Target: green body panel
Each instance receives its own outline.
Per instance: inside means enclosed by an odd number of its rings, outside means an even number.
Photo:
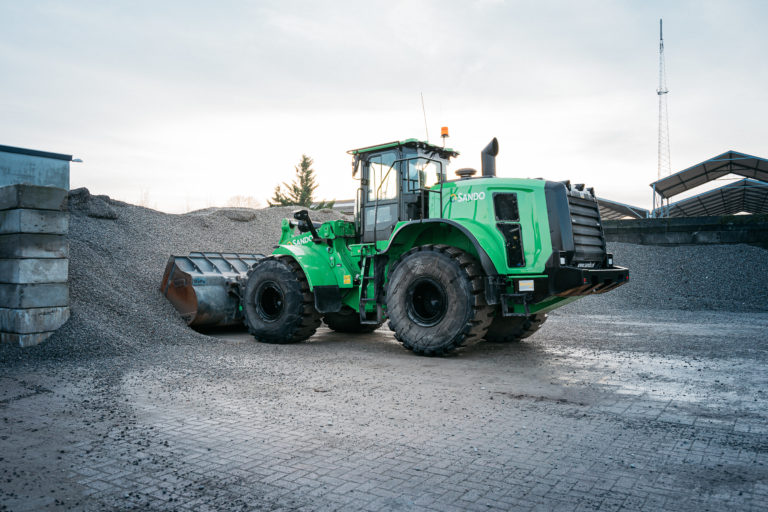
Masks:
[[[402,222],[397,224],[392,238],[379,246],[381,250],[386,250],[391,262],[395,261],[404,253],[414,247],[430,244],[443,244],[461,249],[478,259],[480,259],[475,246],[466,235],[454,226],[448,223],[434,223]]]
[[[325,240],[320,243],[314,243],[311,233],[300,233],[293,227],[288,219],[282,219],[282,234],[278,247],[273,251],[274,255],[290,255],[294,257],[303,269],[311,290],[316,286],[337,286],[351,290],[354,286],[354,276],[360,272],[359,257],[354,258],[348,246],[349,243],[354,243],[355,230],[354,223],[343,221],[332,221],[324,223],[318,228],[318,235]]]
[[[452,220],[468,228],[488,254],[499,274],[522,275],[542,273],[552,250],[543,180],[495,178],[473,179],[445,183],[443,187],[443,218]],[[515,192],[517,196],[525,266],[519,267],[510,267],[507,262],[504,237],[496,227],[493,199],[493,193]],[[433,193],[430,202],[430,211],[440,211],[440,197]]]

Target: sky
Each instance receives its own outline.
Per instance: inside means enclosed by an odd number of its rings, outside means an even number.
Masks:
[[[291,180],[303,153],[313,158],[318,184],[316,199],[354,198],[357,182],[352,180],[349,149],[414,137],[440,143],[440,126],[451,129],[447,145],[461,152],[451,168],[480,167],[480,151],[494,137],[499,138],[498,176],[560,179],[594,186],[599,196],[647,208],[651,206],[650,184],[657,177],[658,73],[658,18],[664,19],[671,158],[673,173],[730,149],[767,158],[768,78],[768,1],[394,1],[88,1],[0,0],[0,144],[71,154],[84,162],[71,164],[71,186],[172,213],[225,205],[234,196],[251,196],[265,206],[276,185]]]

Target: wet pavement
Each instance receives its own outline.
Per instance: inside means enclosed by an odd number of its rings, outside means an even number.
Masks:
[[[259,344],[243,333],[220,333],[206,344],[161,341],[150,351],[89,361],[45,361],[5,365],[0,380],[0,510],[535,510],[768,510],[768,313],[732,313],[653,310],[582,316],[556,313],[538,333],[522,344],[480,344],[450,358],[422,358],[404,351],[385,327],[370,335],[341,335],[322,328],[309,343],[285,346]]]

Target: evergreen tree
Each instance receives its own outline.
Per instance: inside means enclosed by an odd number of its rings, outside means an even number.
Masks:
[[[295,167],[296,176],[291,184],[285,182],[281,185],[276,186],[273,197],[268,201],[269,207],[280,206],[302,206],[313,209],[333,208],[334,201],[320,201],[313,207],[313,194],[317,186],[315,180],[314,171],[312,168],[313,160],[306,155],[302,155],[301,163]],[[285,193],[281,188],[285,186]]]

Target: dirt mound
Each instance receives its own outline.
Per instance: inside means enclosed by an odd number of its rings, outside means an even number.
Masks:
[[[189,329],[158,289],[170,254],[185,255],[192,251],[252,252],[270,254],[280,235],[281,219],[292,216],[295,206],[255,210],[244,208],[211,208],[180,215],[168,214],[91,194],[86,188],[71,190],[69,199],[70,221],[70,273],[71,319],[42,345],[24,350],[41,357],[65,358],[94,353],[101,355],[129,354],[141,347],[149,347],[157,343],[173,343],[207,338]],[[312,213],[312,218],[319,222],[342,217],[332,209]],[[21,354],[5,354],[0,357],[17,357]]]

